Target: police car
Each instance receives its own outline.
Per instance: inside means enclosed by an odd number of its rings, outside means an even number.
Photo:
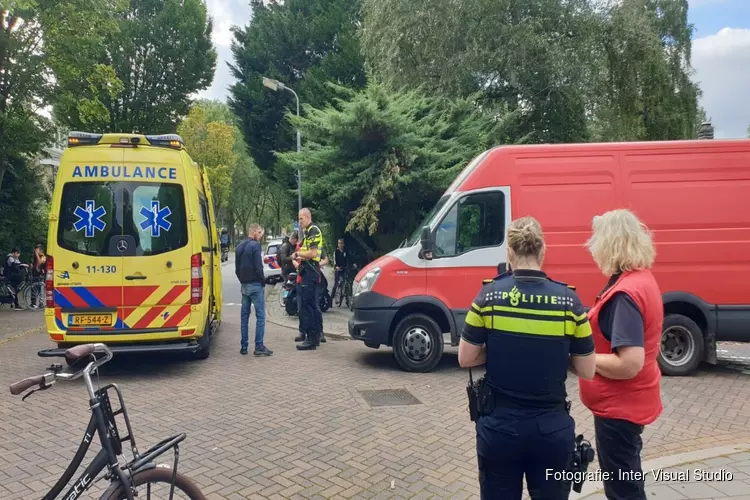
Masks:
[[[205,359],[210,353],[210,335],[220,323],[222,296],[219,244],[210,186],[205,171],[187,155],[181,138],[177,135],[99,134],[72,132],[61,159],[52,199],[49,228],[46,285],[46,326],[50,338],[59,348],[40,351],[40,356],[61,356],[69,346],[85,343],[105,343],[118,352],[184,351]]]
[[[281,272],[281,267],[278,261],[278,251],[284,241],[281,239],[272,239],[268,241],[266,249],[263,255],[264,272],[267,283],[272,284],[282,281]]]

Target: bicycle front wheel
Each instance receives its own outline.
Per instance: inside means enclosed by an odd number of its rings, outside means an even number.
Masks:
[[[132,477],[138,494],[136,498],[140,500],[156,500],[169,499],[173,472],[171,468],[156,467],[156,468],[143,471],[137,473]],[[205,500],[205,497],[191,480],[181,474],[177,473],[175,478],[174,499]],[[100,500],[123,500],[127,498],[124,487],[121,484],[116,490],[109,494],[105,493]]]

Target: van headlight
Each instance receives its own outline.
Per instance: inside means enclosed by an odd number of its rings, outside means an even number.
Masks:
[[[354,291],[354,297],[364,292],[370,291],[373,287],[381,271],[380,267],[375,267],[367,272],[362,278],[359,282],[355,282]]]

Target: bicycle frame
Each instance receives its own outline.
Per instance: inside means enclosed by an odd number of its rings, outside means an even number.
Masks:
[[[87,376],[86,382],[93,396],[90,401],[92,415],[83,438],[71,462],[63,474],[43,500],[54,500],[69,483],[85,457],[96,432],[99,437],[102,448],[83,472],[64,495],[63,500],[74,500],[80,498],[81,494],[89,489],[96,478],[106,467],[110,471],[103,477],[111,482],[107,492],[115,490],[121,483],[124,487],[127,500],[134,500],[131,485],[131,479],[136,473],[155,467],[152,460],[171,448],[175,450],[173,470],[173,479],[176,475],[179,458],[179,443],[186,438],[186,434],[182,433],[166,439],[155,445],[142,455],[138,451],[121,391],[116,384],[109,384],[95,391]],[[122,444],[129,440],[134,458],[121,469],[117,459],[122,453]],[[120,438],[114,416],[122,414],[127,428],[127,436]],[[110,402],[108,392],[112,388],[117,394],[120,406],[119,410],[113,411]]]
[[[92,414],[84,436],[71,462],[61,477],[49,492],[44,496],[43,500],[54,500],[68,484],[85,457],[95,434],[98,434],[102,448],[85,470],[73,484],[63,497],[66,500],[73,500],[79,498],[82,493],[89,489],[96,478],[107,466],[123,485],[130,485],[130,475],[121,470],[118,463],[118,452],[121,448],[122,441],[130,439],[136,458],[137,450],[121,393],[118,387],[114,384],[110,384],[96,391],[90,401]],[[111,387],[117,391],[129,435],[120,441],[117,431],[107,392]],[[128,500],[133,500],[132,490],[126,487],[126,493]]]

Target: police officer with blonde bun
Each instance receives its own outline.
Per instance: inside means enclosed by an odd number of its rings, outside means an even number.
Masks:
[[[575,423],[568,413],[565,383],[569,369],[583,379],[591,380],[595,373],[594,341],[584,308],[573,288],[551,279],[541,270],[546,248],[540,223],[530,216],[512,221],[507,233],[507,259],[512,270],[486,281],[467,314],[459,347],[459,363],[463,368],[486,364],[486,384],[489,389],[489,402],[476,421],[477,449],[481,497],[513,500],[522,498],[524,475],[531,499],[557,500],[569,498],[570,484],[549,471],[564,472],[570,469],[575,445]]]

